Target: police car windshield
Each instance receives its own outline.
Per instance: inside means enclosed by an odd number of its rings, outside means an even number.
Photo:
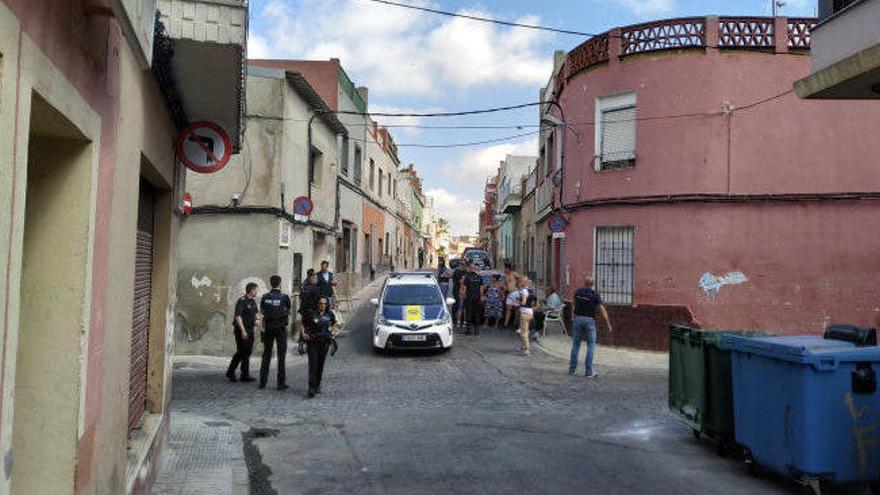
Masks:
[[[433,285],[392,285],[386,287],[383,304],[388,305],[421,305],[425,306],[442,304],[441,294],[437,286]]]

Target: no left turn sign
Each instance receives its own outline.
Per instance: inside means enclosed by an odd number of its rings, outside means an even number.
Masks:
[[[179,158],[187,168],[199,173],[214,173],[223,168],[228,162],[232,153],[232,148],[230,138],[220,126],[211,122],[196,122],[188,126],[179,133],[177,141],[177,153]]]

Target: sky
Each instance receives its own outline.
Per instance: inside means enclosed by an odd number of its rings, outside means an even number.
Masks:
[[[278,58],[324,60],[337,57],[356,85],[369,87],[369,110],[373,112],[405,113],[449,112],[511,105],[538,101],[539,89],[549,81],[554,50],[571,50],[587,38],[477,22],[380,4],[367,0],[250,0],[249,58]],[[475,234],[485,181],[507,154],[538,155],[535,127],[479,130],[392,128],[402,164],[414,163],[423,181],[423,191],[434,198],[436,213],[449,219],[455,234]],[[771,0],[397,0],[405,3],[506,21],[533,24],[590,33],[602,33],[613,27],[672,17],[711,15],[771,15]],[[539,120],[536,107],[479,116],[447,118],[375,118],[382,125],[481,126],[535,126]],[[781,15],[815,16],[817,0],[786,0]],[[497,139],[497,143],[455,148],[417,148],[406,144],[444,145]]]

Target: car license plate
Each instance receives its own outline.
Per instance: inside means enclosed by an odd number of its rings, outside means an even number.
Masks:
[[[426,341],[427,337],[426,335],[406,335],[402,336],[402,341]]]

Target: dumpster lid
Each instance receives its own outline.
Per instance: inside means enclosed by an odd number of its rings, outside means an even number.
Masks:
[[[820,336],[796,336],[751,338],[734,335],[726,335],[722,337],[723,345],[735,352],[746,353],[793,362],[813,365],[820,368],[831,366],[843,361],[852,362],[857,361],[862,362],[867,361],[880,362],[880,347],[858,347],[850,342],[824,339]]]

